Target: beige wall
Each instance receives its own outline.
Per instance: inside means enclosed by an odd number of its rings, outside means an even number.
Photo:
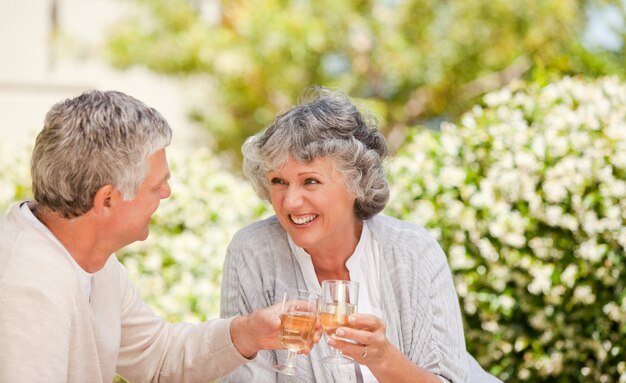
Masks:
[[[0,140],[5,142],[31,143],[35,132],[39,130],[45,114],[49,107],[59,100],[77,95],[87,89],[116,89],[131,94],[159,110],[169,121],[175,131],[173,145],[188,145],[195,137],[194,130],[186,120],[184,107],[185,93],[181,84],[155,75],[139,68],[124,72],[115,71],[95,56],[96,46],[103,41],[103,32],[110,23],[128,13],[128,1],[110,0],[57,0],[59,25],[69,40],[79,43],[70,45],[70,49],[52,51],[50,41],[50,10],[53,4],[52,0],[0,0]]]

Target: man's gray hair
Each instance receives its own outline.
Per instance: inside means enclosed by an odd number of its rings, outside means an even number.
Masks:
[[[43,206],[61,214],[67,218],[80,216],[92,208],[95,194],[102,187],[109,184],[114,186],[126,200],[133,199],[138,188],[149,172],[149,156],[170,144],[172,133],[169,124],[159,112],[136,99],[121,92],[92,90],[77,97],[56,103],[46,115],[43,129],[37,137],[31,162],[31,170],[34,198]]]
[[[349,191],[356,194],[355,214],[358,219],[365,220],[370,218],[383,210],[389,198],[389,188],[383,165],[383,160],[387,154],[386,140],[378,129],[376,120],[368,111],[353,104],[348,97],[341,92],[321,87],[313,87],[305,90],[300,98],[299,104],[279,116],[262,131],[248,138],[241,149],[244,157],[243,173],[249,179],[258,195],[263,199],[270,200],[267,172],[281,168],[290,157],[299,162],[308,163],[318,158],[326,157],[332,159],[335,167],[342,175]]]

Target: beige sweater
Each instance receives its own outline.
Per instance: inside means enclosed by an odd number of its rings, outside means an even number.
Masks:
[[[133,382],[206,382],[226,374],[247,361],[235,349],[230,338],[229,319],[219,319],[196,325],[182,323],[172,324],[155,315],[142,301],[136,288],[128,279],[127,272],[114,255],[110,257],[105,266],[93,276],[91,302],[85,296],[72,265],[60,248],[28,222],[20,211],[18,203],[0,221],[0,382],[111,382],[116,372]]]

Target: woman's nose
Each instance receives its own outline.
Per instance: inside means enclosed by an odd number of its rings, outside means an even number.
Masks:
[[[302,197],[302,193],[300,189],[296,187],[290,185],[286,191],[285,197],[283,202],[285,209],[291,210],[296,208],[302,205],[303,198]]]

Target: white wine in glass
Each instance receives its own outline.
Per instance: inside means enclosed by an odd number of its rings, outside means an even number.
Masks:
[[[280,318],[281,318],[281,327],[279,335],[281,341],[288,351],[287,358],[284,364],[273,365],[272,369],[280,373],[287,375],[297,375],[296,360],[298,352],[308,347],[312,344],[318,318],[317,310],[319,301],[317,294],[303,290],[286,290],[283,296]]]
[[[340,280],[326,280],[322,282],[322,295],[320,298],[320,317],[322,328],[327,337],[344,340],[336,336],[336,330],[340,327],[348,327],[349,323],[348,319],[350,315],[357,312],[358,302],[358,282],[354,281]],[[353,359],[344,355],[341,350],[337,349],[331,347],[331,355],[322,359],[323,363],[336,364],[350,364],[355,363]]]

